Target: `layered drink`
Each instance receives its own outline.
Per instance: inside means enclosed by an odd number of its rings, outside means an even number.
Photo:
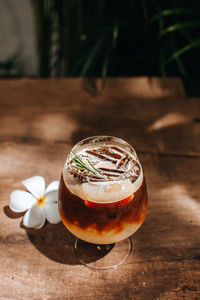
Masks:
[[[140,227],[144,220],[147,209],[147,194],[145,181],[141,165],[133,148],[127,143],[121,139],[107,136],[99,136],[86,139],[80,142],[73,148],[66,161],[60,181],[59,194],[59,210],[62,221],[69,231],[77,237],[85,241],[96,244],[111,244],[125,239],[130,236]]]

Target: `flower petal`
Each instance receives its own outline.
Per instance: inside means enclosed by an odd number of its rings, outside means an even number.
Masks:
[[[29,191],[37,198],[44,196],[45,190],[45,179],[41,176],[34,176],[32,177],[27,179],[23,181],[22,182],[22,183],[27,189]]]
[[[45,206],[46,216],[47,219],[50,223],[55,224],[59,223],[61,219],[60,218],[59,212],[58,209],[58,204],[56,203],[49,203],[49,204]]]
[[[16,190],[12,192],[10,196],[10,205],[9,205],[11,210],[15,212],[23,212],[30,208],[36,201],[36,200],[33,196],[33,195],[25,191],[20,190]]]
[[[26,227],[38,229],[42,227],[45,223],[46,219],[45,215],[45,211],[43,207],[41,206],[33,205],[26,213],[24,216],[23,222]]]
[[[47,193],[53,190],[58,190],[59,185],[59,181],[58,180],[54,180],[56,181],[51,182],[48,186],[45,192],[46,193]]]
[[[46,194],[46,197],[45,202],[48,203],[57,202],[58,200],[58,190],[54,190],[49,192]]]

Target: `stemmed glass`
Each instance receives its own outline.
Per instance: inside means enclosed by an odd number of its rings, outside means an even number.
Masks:
[[[64,166],[60,181],[59,190],[59,211],[62,221],[66,227],[76,238],[74,248],[80,263],[88,267],[96,269],[105,269],[116,268],[124,262],[129,256],[132,250],[132,243],[131,236],[141,225],[145,219],[147,208],[147,193],[145,180],[142,168],[135,151],[129,144],[122,139],[110,136],[95,136],[84,139],[75,145],[68,156]]]

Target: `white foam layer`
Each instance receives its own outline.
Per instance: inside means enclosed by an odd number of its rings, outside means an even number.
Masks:
[[[116,202],[130,196],[130,195],[134,193],[138,190],[141,185],[143,181],[143,173],[141,165],[140,166],[140,173],[137,179],[133,183],[129,180],[131,179],[126,179],[118,181],[106,181],[88,182],[80,184],[68,184],[64,173],[64,180],[67,187],[72,193],[78,196],[84,200],[88,200],[93,202],[102,203],[109,203]]]
[[[78,170],[74,167],[74,163],[71,159],[67,160],[66,164],[63,171],[63,177],[67,188],[74,194],[85,200],[100,203],[109,203],[116,202],[128,197],[139,189],[143,181],[143,171],[135,153],[129,153],[119,147],[112,147],[112,145],[107,145],[98,147],[82,149],[75,154],[80,157],[83,162],[87,164],[88,160],[99,170],[103,170],[107,177],[94,179],[94,175],[88,172],[84,175],[82,171]]]

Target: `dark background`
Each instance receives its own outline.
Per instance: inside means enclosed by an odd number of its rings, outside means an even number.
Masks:
[[[40,78],[55,77],[68,77],[79,76],[91,78],[102,77],[102,83],[104,87],[107,76],[177,76],[182,78],[188,95],[200,96],[199,80],[200,76],[200,0],[126,0],[122,1],[116,0],[98,0],[94,1],[84,0],[26,0],[30,5],[33,18],[34,40],[37,56],[37,72],[33,75]],[[11,71],[22,49],[19,49],[16,53],[0,62],[1,77],[13,76]],[[19,68],[14,74],[15,78],[30,75]],[[6,5],[12,6],[13,1],[9,0]],[[26,2],[20,0],[22,6]]]

